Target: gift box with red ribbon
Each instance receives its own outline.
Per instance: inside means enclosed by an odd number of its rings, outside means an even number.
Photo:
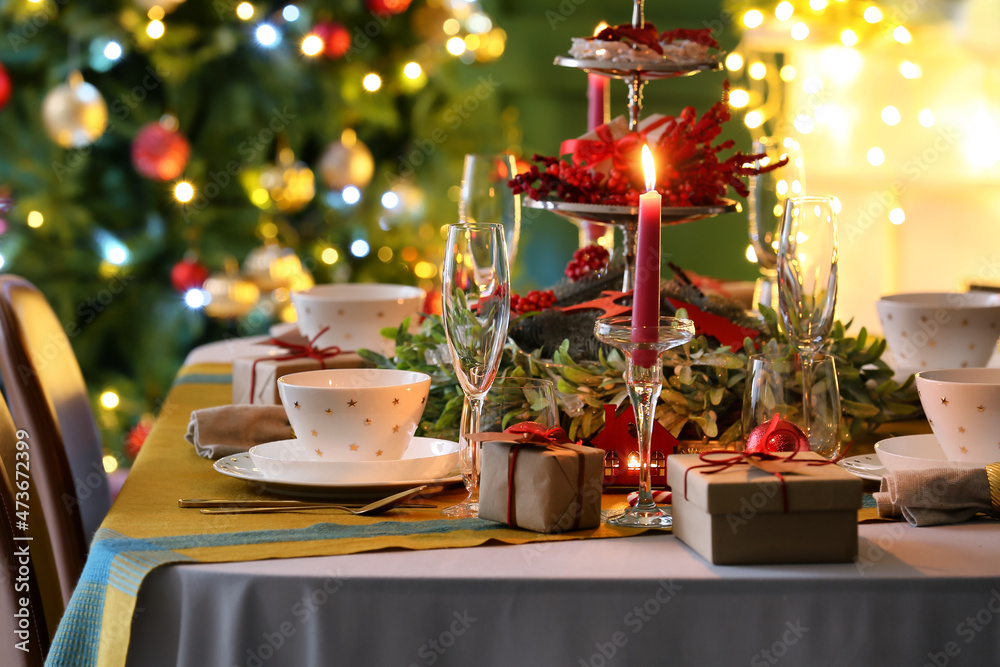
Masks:
[[[502,522],[514,527],[545,533],[555,533],[595,528],[600,524],[602,484],[603,450],[571,443],[560,428],[546,430],[530,423],[514,425],[503,433],[477,434],[483,436],[481,465],[479,518]]]
[[[785,454],[721,452],[673,456],[668,458],[668,482],[673,491],[673,534],[713,564],[763,564],[853,561],[858,551],[857,511],[862,505],[862,481],[811,451]]]
[[[624,173],[642,174],[640,151],[643,144],[655,145],[670,118],[661,114],[653,114],[641,120],[636,131],[629,131],[628,120],[623,116],[619,116],[576,139],[564,140],[560,148],[560,155],[569,155],[575,165],[586,165],[591,171],[608,174],[613,167]]]
[[[232,375],[233,404],[281,405],[277,387],[277,378],[293,373],[315,370],[341,368],[362,368],[366,363],[355,351],[343,351],[338,347],[316,348],[313,341],[293,336],[271,339],[265,343],[260,355],[233,359]],[[323,335],[325,329],[316,336]]]

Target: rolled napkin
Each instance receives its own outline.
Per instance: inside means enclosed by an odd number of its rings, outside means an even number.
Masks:
[[[959,523],[969,520],[979,513],[985,513],[1000,518],[1000,464],[990,464],[984,468],[972,469],[941,468],[937,469],[898,471],[882,477],[880,491],[874,494],[879,514],[883,518],[903,518],[914,526],[928,526]]]
[[[199,456],[214,459],[246,451],[258,444],[292,438],[293,433],[283,407],[268,405],[226,405],[192,411],[185,439],[194,446]]]

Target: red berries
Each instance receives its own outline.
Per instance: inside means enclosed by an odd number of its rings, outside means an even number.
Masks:
[[[565,274],[571,281],[575,282],[590,274],[604,269],[608,264],[610,256],[607,248],[595,244],[574,251],[573,259],[566,265]]]
[[[518,315],[547,309],[551,307],[555,304],[556,299],[552,290],[544,291],[531,290],[524,296],[520,296],[516,294],[511,294],[511,311]]]

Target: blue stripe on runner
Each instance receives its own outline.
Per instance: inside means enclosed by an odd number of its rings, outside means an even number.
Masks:
[[[232,373],[226,373],[215,374],[207,373],[192,373],[179,376],[174,381],[173,386],[188,384],[232,384]]]

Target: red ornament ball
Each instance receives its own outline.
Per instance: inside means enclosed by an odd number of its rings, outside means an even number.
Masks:
[[[336,59],[345,55],[351,46],[352,39],[349,30],[341,23],[334,21],[320,23],[314,26],[312,33],[316,35],[322,39],[325,45],[323,53],[327,58]]]
[[[195,259],[184,259],[174,265],[171,271],[171,281],[174,288],[180,293],[184,293],[191,289],[201,288],[204,284],[210,274],[210,270]]]
[[[778,453],[810,450],[808,438],[797,425],[780,417],[777,413],[769,422],[763,423],[754,428],[748,436],[746,442],[745,453]]]
[[[376,13],[383,14],[398,14],[403,12],[409,7],[411,0],[367,0],[367,5],[370,10]]]
[[[159,122],[152,122],[142,127],[136,135],[132,144],[132,160],[136,171],[146,178],[162,181],[170,181],[180,176],[187,164],[190,154],[190,146],[186,138],[175,130],[169,129]]]
[[[144,418],[137,423],[133,428],[128,431],[124,438],[124,443],[123,452],[130,458],[134,460],[142,447],[152,427],[153,423],[151,419]]]
[[[12,90],[12,84],[8,72],[0,62],[0,110],[4,107],[9,100]]]

